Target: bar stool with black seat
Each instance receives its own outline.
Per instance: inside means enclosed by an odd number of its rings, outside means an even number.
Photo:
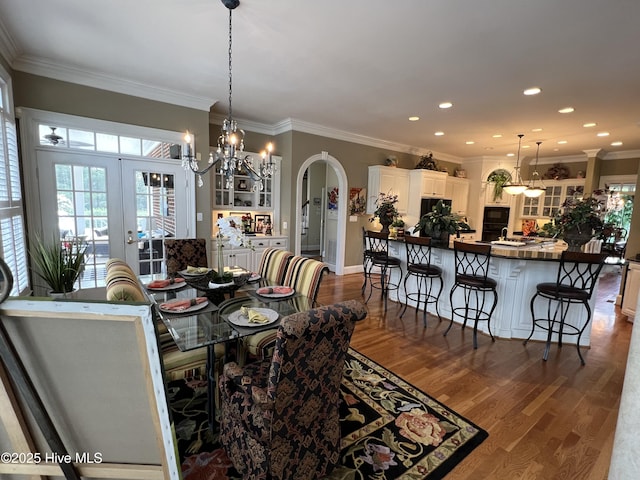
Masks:
[[[371,297],[374,288],[381,290],[381,298],[384,299],[384,310],[386,313],[387,307],[387,299],[389,290],[399,290],[401,281],[403,274],[400,259],[389,255],[389,247],[388,233],[371,231],[366,231],[367,248],[372,254],[368,268],[364,271],[365,277],[365,285],[368,281],[370,289],[369,294],[365,303],[367,303]],[[399,276],[397,282],[392,282],[392,273],[394,269],[399,269]],[[374,268],[378,268],[380,271],[378,282],[374,280],[373,273]]]
[[[536,285],[536,292],[530,303],[532,318],[532,328],[530,336],[522,343],[526,345],[533,335],[537,326],[548,332],[543,357],[544,362],[548,359],[553,333],[558,334],[558,348],[562,347],[563,335],[577,335],[576,347],[582,365],[586,365],[580,350],[580,340],[583,333],[590,321],[592,313],[589,303],[599,275],[608,254],[563,251],[561,257],[556,282],[540,283]],[[571,305],[580,304],[586,309],[586,318],[582,324],[577,324],[574,318],[573,322],[567,321],[567,316]],[[546,318],[536,318],[534,304],[539,297],[547,300],[546,309]]]
[[[362,226],[363,246],[363,265],[364,279],[363,284],[361,289],[363,297],[367,286],[369,276],[367,273],[370,269],[372,265],[372,258],[376,255],[382,253],[384,256],[384,252],[376,252],[369,249],[367,239],[367,230]]]
[[[431,237],[421,237],[405,236],[404,239],[406,251],[407,265],[407,271],[405,275],[403,285],[405,293],[405,304],[400,317],[402,317],[406,311],[410,299],[416,302],[416,313],[420,308],[420,304],[424,303],[423,316],[423,323],[425,328],[427,325],[427,307],[429,303],[435,304],[435,311],[440,321],[442,320],[438,308],[438,301],[443,288],[442,273],[442,268],[431,265]],[[407,291],[407,283],[411,277],[415,277],[417,290],[418,291],[412,292]],[[438,280],[437,293],[434,292],[435,286],[433,281]]]
[[[458,316],[463,318],[463,328],[465,328],[469,318],[474,319],[473,336],[473,348],[477,350],[477,330],[479,322],[486,321],[491,339],[495,341],[490,329],[490,321],[497,304],[497,282],[488,276],[491,253],[491,245],[469,243],[454,241],[455,281],[450,293],[451,311],[451,318],[450,325],[444,333],[445,337],[453,325],[454,317]],[[454,294],[458,288],[462,288],[464,292],[464,306],[454,307],[453,300]],[[489,309],[486,300],[487,294],[491,294],[493,300]]]

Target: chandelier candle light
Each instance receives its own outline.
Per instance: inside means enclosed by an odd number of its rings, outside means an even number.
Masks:
[[[526,184],[523,183],[520,173],[519,158],[520,156],[521,140],[524,134],[518,134],[519,140],[517,158],[514,175],[514,179],[508,183],[503,186],[503,190],[507,193],[513,195],[518,195],[524,192],[528,188]]]
[[[208,165],[200,171],[197,155],[193,155],[193,139],[187,130],[184,140],[186,144],[182,164],[185,169],[191,169],[198,177],[198,186],[202,187],[203,183],[202,177],[214,166],[219,165],[219,173],[225,178],[225,188],[233,190],[234,186],[234,176],[236,172],[240,173],[246,171],[254,181],[252,191],[264,190],[264,180],[271,178],[275,172],[275,165],[272,159],[273,144],[269,143],[261,155],[262,160],[259,166],[254,167],[253,160],[250,155],[243,156],[245,131],[238,128],[237,124],[232,115],[232,11],[240,4],[239,0],[221,0],[223,4],[229,11],[228,62],[229,72],[228,79],[229,99],[228,118],[224,119],[217,145],[216,151],[209,154]]]
[[[528,188],[523,192],[526,197],[540,197],[546,190],[540,178],[540,176],[537,170],[538,164],[539,149],[542,142],[537,140],[536,144],[537,144],[536,158],[535,165]],[[540,184],[536,186],[536,181],[540,181]]]

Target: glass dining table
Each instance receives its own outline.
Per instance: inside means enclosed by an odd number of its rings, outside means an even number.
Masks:
[[[224,362],[236,361],[240,346],[239,341],[243,338],[266,330],[277,329],[283,317],[299,312],[306,311],[317,306],[316,302],[305,296],[295,292],[288,296],[281,295],[263,296],[257,293],[258,287],[267,286],[263,280],[256,282],[248,283],[233,292],[231,298],[226,298],[216,305],[210,298],[200,304],[192,305],[181,311],[171,311],[161,308],[162,304],[202,297],[201,291],[185,283],[160,290],[145,289],[147,296],[154,305],[154,309],[158,317],[166,327],[180,351],[187,351],[207,347],[208,410],[210,426],[214,427],[216,415],[216,394],[217,383],[215,347],[218,343],[224,345]],[[240,314],[242,307],[263,311],[268,314],[268,323],[259,323],[253,324]]]

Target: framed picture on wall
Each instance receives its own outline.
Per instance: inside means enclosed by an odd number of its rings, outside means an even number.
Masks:
[[[255,233],[265,233],[266,229],[266,226],[271,224],[271,220],[270,215],[255,215]]]

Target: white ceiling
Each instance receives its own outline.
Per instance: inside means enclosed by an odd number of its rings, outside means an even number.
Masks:
[[[436,158],[453,160],[477,156],[501,156],[517,150],[517,133],[525,133],[523,156],[534,154],[536,140],[542,141],[540,157],[584,155],[583,150],[603,149],[609,157],[640,156],[640,1],[636,0],[243,0],[233,14],[233,111],[236,119],[274,129],[288,118],[312,128],[321,127],[433,152]],[[228,104],[228,11],[219,0],[1,0],[0,5],[0,47],[14,69],[202,109],[226,114]],[[534,86],[542,87],[542,94],[525,98],[523,89]],[[441,110],[437,105],[444,100],[454,102],[453,109]],[[559,108],[574,106],[573,114],[559,114]],[[583,128],[584,122],[598,122],[596,128]],[[596,132],[609,131],[610,137],[598,138]],[[409,115],[421,116],[419,122],[408,122]],[[611,147],[612,141],[623,141],[623,147]]]

